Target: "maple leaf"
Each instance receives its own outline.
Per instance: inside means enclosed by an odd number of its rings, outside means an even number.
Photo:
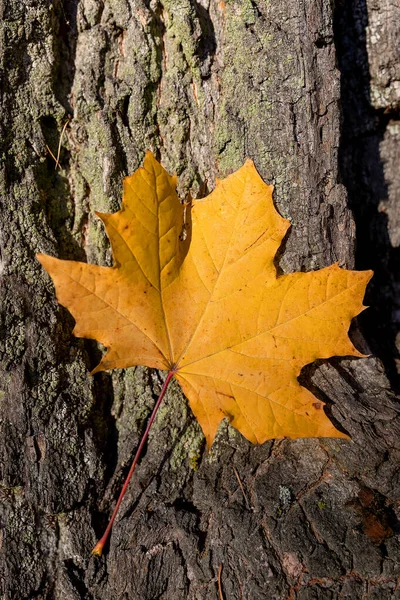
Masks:
[[[182,236],[185,208],[176,195],[177,178],[169,175],[151,154],[147,152],[143,167],[125,179],[122,209],[114,214],[99,214],[111,242],[115,264],[111,268],[37,255],[55,283],[58,301],[71,312],[76,321],[74,335],[98,340],[107,347],[107,352],[95,371],[141,365],[166,370],[178,380],[210,446],[222,419],[226,417],[252,443],[261,443],[268,439],[284,437],[348,437],[333,426],[322,409],[323,403],[300,385],[297,379],[303,366],[317,359],[340,355],[361,357],[347,336],[351,320],[365,308],[362,303],[366,285],[372,275],[371,271],[358,272],[342,269],[336,264],[318,271],[277,276],[274,258],[290,223],[276,212],[272,198],[273,187],[264,184],[250,159],[236,172],[221,181],[207,198],[193,202],[186,241]]]

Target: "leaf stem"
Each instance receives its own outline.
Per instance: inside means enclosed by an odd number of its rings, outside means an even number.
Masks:
[[[168,373],[159,396],[150,417],[145,430],[143,434],[128,474],[125,481],[112,515],[105,532],[92,551],[93,555],[101,556],[105,545],[109,536],[115,519],[130,481],[149,433],[151,426],[171,380],[175,373],[175,370],[170,370]]]

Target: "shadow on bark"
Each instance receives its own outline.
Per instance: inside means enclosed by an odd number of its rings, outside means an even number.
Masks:
[[[357,228],[356,269],[372,269],[375,274],[367,290],[366,303],[370,308],[358,318],[372,352],[382,360],[388,377],[395,391],[400,389],[400,380],[396,362],[399,358],[399,351],[395,344],[398,331],[395,315],[398,305],[396,290],[400,284],[400,249],[392,246],[388,230],[388,217],[380,207],[382,202],[388,198],[388,186],[385,178],[381,147],[387,125],[393,115],[373,107],[371,100],[371,90],[366,37],[368,17],[366,0],[338,0],[334,14],[334,34],[341,79],[341,96],[342,112],[341,139],[339,151],[339,162],[342,181],[347,188],[350,208],[352,209]]]

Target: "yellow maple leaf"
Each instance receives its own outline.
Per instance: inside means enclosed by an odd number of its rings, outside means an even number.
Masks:
[[[76,321],[75,336],[96,339],[107,347],[107,352],[95,371],[141,365],[166,370],[176,377],[188,399],[210,447],[219,424],[224,417],[254,444],[281,437],[348,437],[333,426],[322,409],[323,404],[297,381],[302,366],[317,360],[335,355],[362,356],[353,346],[347,335],[351,319],[363,310],[362,300],[371,271],[358,272],[341,269],[336,264],[318,271],[277,276],[274,257],[290,224],[273,209],[272,187],[264,184],[250,159],[236,172],[221,181],[207,198],[194,201],[187,240],[182,235],[185,208],[179,201],[176,191],[177,178],[169,175],[151,154],[147,152],[143,167],[125,179],[122,209],[114,214],[99,214],[111,242],[115,264],[110,268],[37,255],[55,283],[58,301],[71,312]]]

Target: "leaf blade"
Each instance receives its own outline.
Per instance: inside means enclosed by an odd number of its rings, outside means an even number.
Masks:
[[[176,182],[148,152],[143,167],[124,180],[124,196],[121,210],[111,215],[100,214],[111,242],[115,262],[112,268],[37,256],[56,284],[58,301],[68,308],[76,320],[75,335],[100,340],[109,350],[95,371],[142,364],[174,373],[185,393],[210,445],[222,419],[227,418],[250,441],[256,444],[275,437],[348,437],[335,428],[323,411],[323,404],[298,383],[298,376],[302,367],[318,358],[327,358],[334,355],[361,356],[348,338],[348,329],[352,318],[365,308],[362,303],[365,287],[373,273],[350,271],[333,265],[319,271],[278,276],[274,264],[276,254],[290,224],[275,211],[272,198],[272,187],[265,184],[249,159],[239,170],[218,183],[214,191],[204,200],[196,201],[185,226],[189,232],[188,240],[181,239],[185,209],[176,195]]]

